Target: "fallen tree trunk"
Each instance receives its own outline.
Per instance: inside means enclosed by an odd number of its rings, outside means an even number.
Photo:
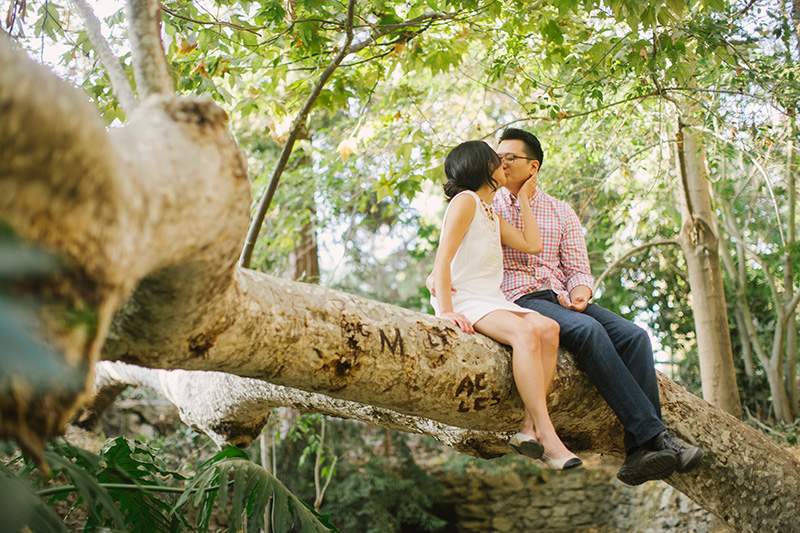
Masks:
[[[26,374],[3,374],[0,390],[0,437],[15,438],[34,455],[46,440],[58,433],[83,399],[95,364],[101,357],[152,368],[220,371],[372,406],[458,428],[496,434],[515,431],[522,419],[522,404],[514,388],[508,349],[483,336],[466,334],[433,317],[320,287],[287,281],[236,267],[240,241],[246,230],[250,191],[243,158],[224,127],[225,113],[210,102],[154,96],[139,105],[127,126],[108,133],[83,96],[0,40],[0,196],[0,220],[23,241],[44,247],[62,260],[61,270],[36,281],[22,280],[13,285],[13,297],[35,303],[40,321],[35,328],[70,368],[83,369],[87,379],[78,389],[35,389]],[[746,531],[787,531],[796,526],[800,465],[791,455],[748,426],[719,411],[660,376],[665,421],[683,437],[706,448],[707,457],[692,474],[672,477],[667,481],[732,526]],[[621,456],[621,428],[609,409],[573,363],[564,360],[548,398],[555,427],[573,450]],[[490,457],[499,453],[496,440],[489,447],[471,446],[476,455]]]

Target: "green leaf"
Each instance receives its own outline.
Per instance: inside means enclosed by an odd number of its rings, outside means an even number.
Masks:
[[[546,19],[542,25],[541,32],[546,41],[552,42],[559,45],[563,43],[563,34],[556,20],[550,19]]]
[[[124,529],[125,520],[107,490],[101,486],[98,480],[92,476],[85,470],[51,450],[45,450],[44,456],[55,472],[57,470],[66,475],[77,488],[80,493],[80,499],[86,502],[89,512],[88,525],[95,527],[106,523],[106,516],[117,529]]]
[[[3,519],[2,529],[9,531],[43,531],[60,533],[68,531],[61,519],[51,506],[45,504],[39,496],[26,484],[4,466],[0,466],[0,515]]]

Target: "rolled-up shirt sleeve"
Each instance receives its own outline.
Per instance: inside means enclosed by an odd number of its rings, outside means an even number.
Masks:
[[[565,277],[567,291],[571,292],[574,287],[582,285],[587,287],[591,290],[593,286],[593,281],[584,234],[579,220],[573,209],[567,207],[566,214],[567,219],[563,227],[564,232],[561,240],[559,253],[562,270]]]

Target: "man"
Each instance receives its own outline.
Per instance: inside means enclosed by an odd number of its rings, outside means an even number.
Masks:
[[[503,291],[507,299],[555,320],[560,325],[560,344],[576,356],[579,367],[583,370],[618,417],[625,429],[624,442],[627,456],[617,476],[624,484],[637,485],[649,480],[666,478],[674,472],[685,473],[695,468],[704,455],[703,451],[679,439],[663,425],[651,344],[646,332],[632,323],[590,301],[593,283],[582,228],[575,212],[568,205],[537,189],[530,201],[540,230],[543,248],[535,257],[503,246],[504,264]],[[543,158],[541,143],[532,133],[510,127],[502,134],[497,152],[503,160],[508,183],[495,194],[492,208],[508,222],[520,228],[522,220],[516,196],[523,183],[530,178],[537,179]]]

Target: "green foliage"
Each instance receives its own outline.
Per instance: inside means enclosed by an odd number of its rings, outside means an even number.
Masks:
[[[242,517],[247,514],[247,532],[256,532],[264,526],[264,511],[273,497],[274,499],[272,526],[275,531],[289,531],[298,520],[303,531],[323,532],[338,531],[329,521],[329,517],[319,515],[285,488],[282,483],[271,474],[250,460],[246,453],[236,448],[229,446],[207,461],[188,485],[186,490],[174,505],[172,513],[189,502],[200,510],[199,520],[201,531],[207,531],[215,500],[219,498],[220,505],[227,505],[229,486],[232,482],[231,507],[229,515],[229,531],[239,531],[242,526]],[[233,481],[228,482],[229,476]]]
[[[341,527],[345,530],[358,530],[370,533],[396,532],[410,529],[419,532],[440,530],[447,523],[427,511],[434,505],[436,494],[429,478],[409,459],[393,460],[374,457],[359,467],[357,472],[342,471],[342,481],[336,484],[333,489],[338,498],[330,498],[326,508],[344,517]]]
[[[0,520],[8,531],[22,531],[25,526],[34,532],[42,531],[64,533],[68,531],[55,511],[37,496],[33,488],[5,466],[0,466]]]
[[[85,507],[88,512],[85,528],[91,530],[106,528],[112,531],[160,531],[167,532],[196,530],[185,518],[186,507],[198,507],[197,530],[208,531],[210,518],[216,508],[228,509],[229,531],[240,531],[246,515],[248,531],[258,531],[264,524],[264,513],[271,498],[275,501],[272,522],[275,531],[290,531],[297,522],[303,531],[337,532],[327,516],[319,515],[294,496],[273,476],[251,461],[245,452],[232,447],[226,448],[201,465],[191,479],[169,469],[160,457],[159,451],[141,442],[121,436],[106,443],[99,455],[78,448],[62,440],[57,440],[48,446],[45,456],[53,471],[54,479],[66,478],[69,484],[32,491],[21,480],[29,477],[32,488],[40,487],[43,480],[34,474],[34,465],[27,459],[19,466],[19,457],[0,469],[0,491],[6,496],[13,488],[19,500],[19,520],[36,531],[66,531],[57,515],[48,507],[44,508],[40,497],[49,497],[48,505],[67,499],[74,492],[79,496],[71,499],[73,508]],[[183,482],[185,486],[181,488],[173,485]],[[16,465],[16,474],[11,470]]]
[[[390,431],[351,421],[328,419],[326,427],[326,451],[340,457],[320,510],[335,517],[341,531],[386,532],[417,531],[438,531],[447,524],[433,513],[433,507],[441,495],[441,485],[416,463],[408,443],[413,437],[403,433]],[[306,449],[313,448],[317,434],[312,418],[303,415],[299,420],[300,426],[292,430],[293,437],[281,440],[277,449],[278,474],[296,494],[307,501],[314,500],[313,461],[298,461]]]

